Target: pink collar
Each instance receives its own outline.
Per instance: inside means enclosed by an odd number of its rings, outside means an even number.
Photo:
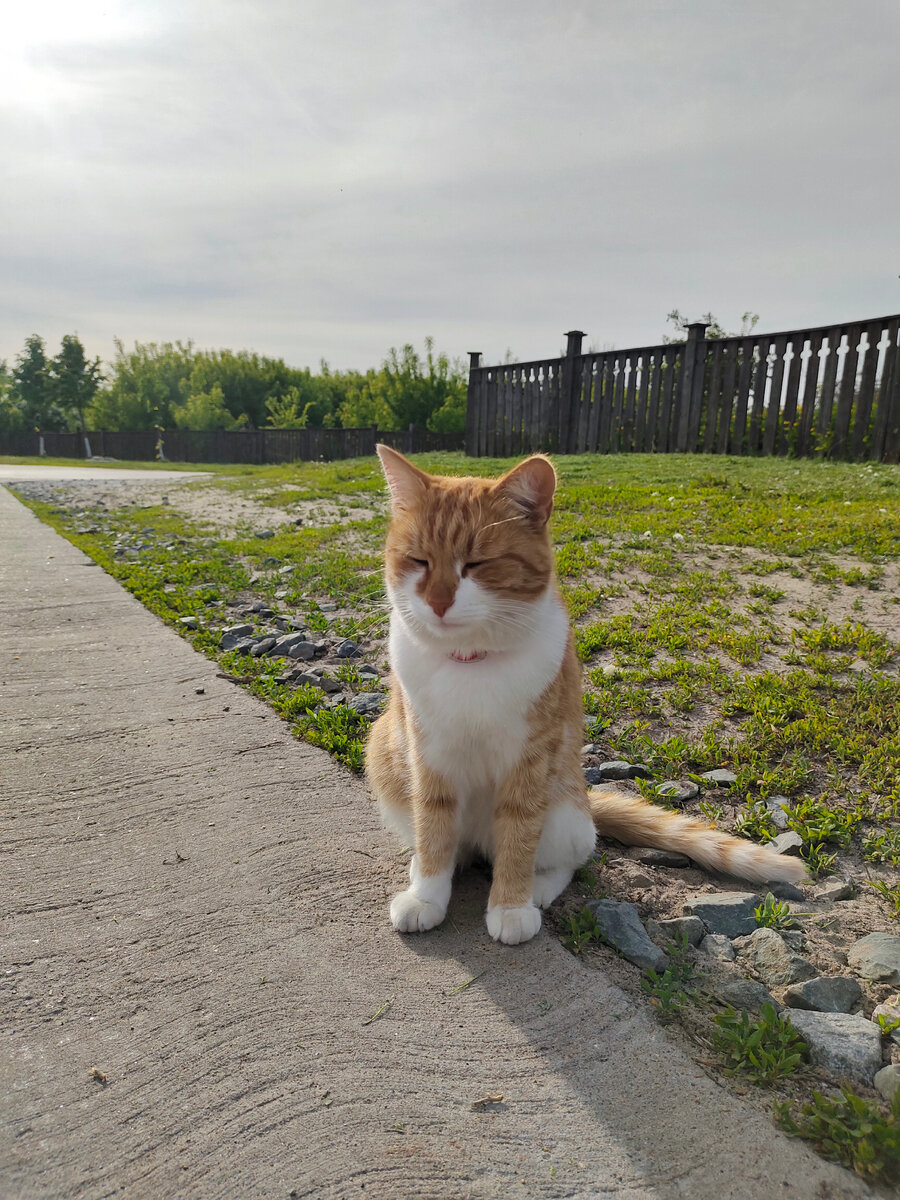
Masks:
[[[483,660],[487,655],[487,651],[475,651],[467,655],[462,655],[452,651],[449,657],[453,660],[462,663],[468,663]]]

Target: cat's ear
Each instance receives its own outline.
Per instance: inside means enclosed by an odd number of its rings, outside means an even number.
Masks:
[[[497,489],[507,494],[528,516],[539,529],[548,521],[553,509],[553,500],[557,479],[555,470],[549,459],[541,455],[535,455],[520,463],[497,482]]]
[[[423,495],[429,484],[429,477],[410,462],[400,453],[383,444],[377,444],[376,449],[386,478],[394,508],[404,510],[414,507]]]

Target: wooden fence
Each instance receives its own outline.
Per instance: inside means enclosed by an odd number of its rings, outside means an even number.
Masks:
[[[569,331],[565,357],[482,367],[479,353],[471,353],[467,405],[466,450],[472,456],[504,456],[543,450],[560,453],[681,452],[809,456],[900,462],[900,315],[790,332],[707,340],[705,323],[690,324],[686,343],[583,354],[581,331]]]
[[[383,442],[405,453],[463,449],[463,433],[436,433],[424,430],[391,431],[368,427],[355,429],[276,429],[221,431],[155,430],[125,431],[90,431],[86,433],[40,432],[0,436],[0,454],[75,458],[102,457],[147,462],[163,456],[167,461],[201,463],[248,463],[259,464],[299,461],[331,460],[374,455],[376,442]]]

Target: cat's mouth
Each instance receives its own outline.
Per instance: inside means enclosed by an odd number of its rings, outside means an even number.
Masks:
[[[451,652],[449,656],[452,660],[462,663],[469,663],[482,660],[487,657],[487,650],[479,650],[465,654],[455,651]]]

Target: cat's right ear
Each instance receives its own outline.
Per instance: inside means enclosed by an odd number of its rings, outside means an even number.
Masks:
[[[386,479],[394,508],[401,510],[411,509],[420,501],[429,484],[429,477],[398,452],[383,444],[377,444],[376,448]]]

